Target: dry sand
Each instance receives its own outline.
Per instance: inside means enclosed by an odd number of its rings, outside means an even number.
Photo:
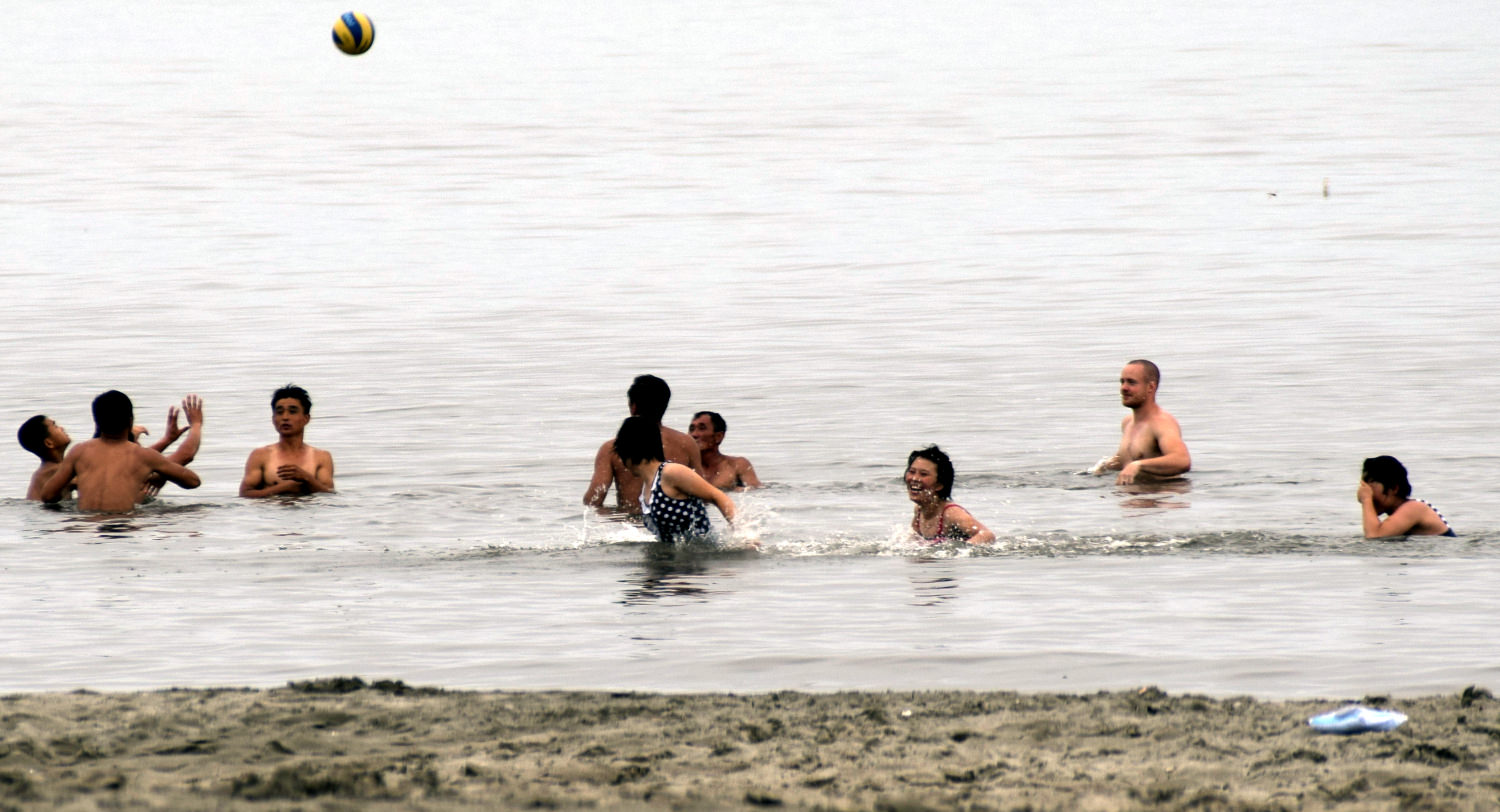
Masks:
[[[562,692],[449,692],[347,678],[296,684],[276,690],[180,690],[128,693],[23,694],[0,698],[0,809],[384,809],[573,808],[677,809],[777,807],[801,809],[1080,809],[1500,809],[1500,705],[1485,691],[1394,701],[1366,696],[1362,701],[1399,708],[1412,719],[1396,732],[1338,736],[1314,733],[1306,718],[1339,705],[1337,701],[1266,701],[1166,695],[1154,689],[1085,695],[1033,695],[1001,692],[781,693],[749,695]]]

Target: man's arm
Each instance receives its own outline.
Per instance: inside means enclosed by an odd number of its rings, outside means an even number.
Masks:
[[[163,454],[185,431],[178,423],[179,410],[175,405],[169,408],[166,427],[162,438],[149,447],[153,450]],[[142,432],[148,434],[150,432]]]
[[[291,481],[298,484],[297,490],[305,494],[333,492],[333,464],[331,453],[323,450],[318,450],[315,456],[315,470],[310,472],[296,465],[289,464],[278,466],[277,475],[281,481]]]
[[[741,457],[736,459],[734,466],[739,481],[747,488],[760,488],[762,485],[755,472],[752,465],[748,459]]]
[[[593,475],[583,498],[583,504],[590,507],[598,508],[603,506],[610,486],[614,478],[611,458],[613,454],[613,441],[610,440],[601,445],[594,462]]]
[[[1139,473],[1143,472],[1160,477],[1178,476],[1190,470],[1191,462],[1188,450],[1181,436],[1180,427],[1174,417],[1157,422],[1155,427],[1157,446],[1162,452],[1161,456],[1137,460],[1125,465],[1117,478],[1117,484],[1132,484]]]
[[[201,444],[204,420],[203,400],[195,394],[186,396],[181,405],[188,421],[187,435],[182,444],[169,458],[174,462],[184,466],[192,463]],[[176,428],[176,417],[173,413],[169,427]],[[178,434],[182,433],[179,428]]]
[[[142,449],[141,453],[145,455],[147,463],[151,468],[153,472],[158,473],[167,480],[185,489],[194,489],[200,486],[201,480],[197,474],[184,466],[171,460],[151,449]]]
[[[69,485],[73,482],[75,475],[75,458],[73,453],[69,453],[43,487],[39,495],[40,500],[47,503],[58,502]]]
[[[247,460],[244,474],[239,490],[239,496],[246,498],[260,498],[285,493],[300,492],[300,484],[285,480],[263,487],[264,479],[261,473],[269,453],[267,449],[262,448],[252,451]]]

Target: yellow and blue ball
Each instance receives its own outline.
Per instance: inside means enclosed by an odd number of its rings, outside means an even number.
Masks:
[[[375,33],[373,24],[367,15],[359,12],[350,11],[343,14],[333,27],[332,32],[333,41],[340,50],[349,55],[357,55],[365,53],[372,46]]]

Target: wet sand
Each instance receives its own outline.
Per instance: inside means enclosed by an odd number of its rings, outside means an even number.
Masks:
[[[1119,810],[1134,809],[1495,809],[1500,795],[1500,705],[1483,689],[1416,699],[1347,698],[1402,710],[1411,720],[1396,732],[1338,736],[1318,734],[1306,726],[1307,718],[1343,701],[1283,701],[1167,695],[1153,689],[1082,695],[951,692],[712,694],[615,694],[591,692],[451,692],[343,677],[268,690],[179,690],[127,693],[20,694],[0,698],[0,809],[389,809],[570,808],[677,809],[773,807],[828,810],[1015,809]]]

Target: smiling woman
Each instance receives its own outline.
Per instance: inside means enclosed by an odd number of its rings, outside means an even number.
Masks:
[[[925,544],[937,544],[950,541],[964,541],[970,544],[986,544],[995,540],[995,534],[977,520],[965,509],[950,500],[954,476],[954,468],[947,454],[934,445],[911,452],[904,478],[909,498],[915,503],[912,530]]]

